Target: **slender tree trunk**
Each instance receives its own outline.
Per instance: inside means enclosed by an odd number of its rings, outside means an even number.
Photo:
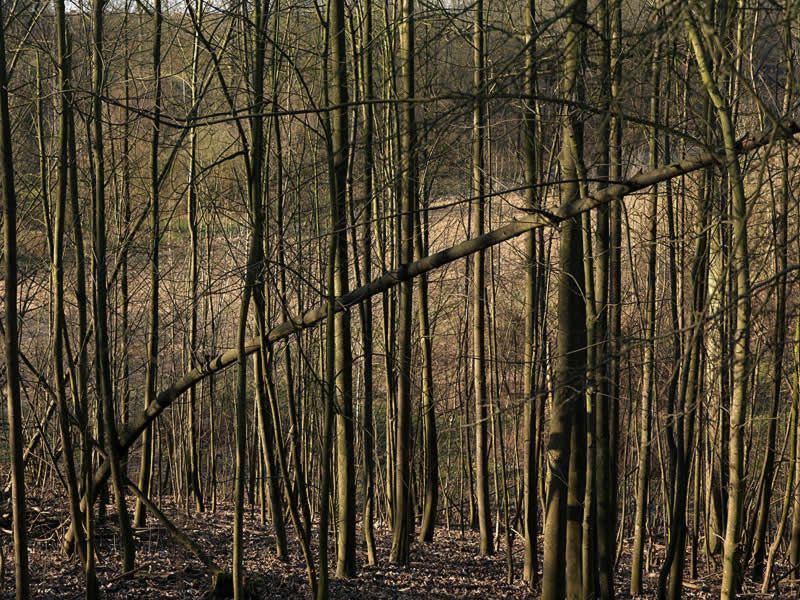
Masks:
[[[299,504],[302,517],[302,528],[305,533],[306,545],[310,539],[311,525],[311,511],[307,488],[306,471],[302,458],[302,430],[298,412],[295,388],[295,371],[292,356],[291,347],[288,343],[285,349],[285,381],[290,425],[291,457],[294,468],[296,488],[294,496]],[[277,159],[275,180],[276,184],[277,210],[279,287],[281,310],[284,320],[290,317],[288,306],[289,304],[286,262],[285,209],[287,203],[284,185],[284,168],[282,134],[279,116],[278,81],[279,63],[275,57],[276,63],[273,67],[275,72],[275,81],[273,85],[273,107],[275,114],[273,123],[275,144],[275,152]],[[281,445],[279,443],[278,450],[281,463],[285,462]],[[285,483],[288,496],[292,496],[288,476]],[[275,5],[276,31],[279,14],[277,5]],[[261,331],[266,333],[266,327],[262,327]],[[271,382],[271,373],[267,373]],[[278,420],[273,421],[279,425]]]
[[[64,288],[64,250],[65,216],[69,183],[68,178],[68,154],[72,81],[66,27],[66,12],[63,0],[55,2],[58,73],[58,89],[60,114],[58,128],[58,142],[57,191],[52,222],[51,288],[53,296],[51,326],[54,385],[59,409],[59,421],[66,475],[71,522],[77,526],[78,534],[77,538],[78,552],[84,565],[86,564],[86,550],[77,473],[75,469],[72,434],[70,429],[69,410],[67,405],[64,364],[64,335],[66,326]]]
[[[119,258],[120,269],[119,274],[119,287],[121,310],[120,320],[121,352],[120,360],[122,369],[120,385],[120,403],[121,421],[123,428],[127,428],[130,418],[130,337],[129,333],[130,323],[129,255],[127,237],[132,234],[130,229],[131,209],[131,168],[130,135],[131,107],[130,90],[130,57],[131,49],[126,45],[123,68],[125,109],[124,114],[122,150],[122,227],[119,237],[123,240]],[[123,30],[129,35],[129,20],[130,0],[126,0]],[[128,461],[126,456],[124,471],[128,476]]]
[[[237,386],[235,412],[235,436],[236,440],[234,496],[233,549],[233,584],[235,600],[245,599],[243,553],[243,522],[247,451],[246,441],[247,425],[247,355],[244,350],[247,328],[249,306],[253,288],[256,284],[257,266],[254,259],[258,254],[258,241],[255,234],[252,230],[240,310],[237,336],[238,352]],[[260,195],[250,191],[251,214],[254,199],[260,203]]]
[[[337,488],[338,498],[337,577],[354,577],[357,573],[355,526],[356,517],[353,414],[352,395],[352,362],[350,316],[348,311],[337,312],[335,323],[335,338],[336,405]],[[347,235],[347,180],[349,151],[347,68],[345,11],[344,0],[335,0],[330,7],[329,20],[333,78],[329,87],[329,102],[336,107],[331,114],[331,139],[332,171],[330,175],[333,235],[336,241],[334,296],[339,297],[349,293]]]
[[[14,177],[14,167],[8,93],[8,81],[5,56],[5,19],[0,6],[0,152],[3,204],[5,280],[4,284],[5,302],[5,347],[8,438],[12,477],[12,494],[11,498],[15,572],[16,600],[27,600],[30,595],[28,559],[24,467],[22,456],[23,449],[19,354],[17,297],[18,274],[17,269],[17,202]]]
[[[612,410],[612,367],[614,363],[609,324],[612,310],[610,305],[612,249],[611,244],[611,206],[605,205],[597,211],[595,298],[596,307],[595,338],[595,358],[596,399],[594,407],[594,424],[595,451],[594,462],[595,542],[597,581],[597,591],[603,600],[613,600],[615,529],[616,505],[614,499],[614,475],[612,467],[615,456],[611,441],[611,419],[615,418]],[[599,133],[600,143],[599,188],[603,189],[609,185],[609,177],[611,173],[612,107],[613,96],[611,50],[612,43],[611,24],[612,18],[611,7],[614,0],[602,0],[599,5],[599,23],[602,33],[601,84],[605,114],[602,119]]]
[[[249,120],[250,130],[249,144],[241,131],[247,174],[247,201],[250,230],[250,236],[237,331],[237,383],[235,409],[235,439],[236,443],[234,491],[233,550],[233,590],[235,600],[244,600],[245,596],[243,553],[245,484],[247,473],[247,417],[248,413],[247,354],[245,350],[248,318],[250,303],[262,269],[264,212],[263,203],[263,181],[265,146],[263,109],[265,105],[264,96],[265,53],[268,17],[268,2],[256,1],[253,6],[252,22],[254,29],[254,43],[252,49],[252,66],[249,83],[254,113]]]
[[[420,337],[422,348],[422,408],[425,464],[424,500],[419,538],[424,542],[431,542],[436,524],[438,507],[439,476],[438,438],[434,400],[432,345],[432,338],[429,312],[427,276],[423,275],[418,281],[418,310]],[[415,254],[417,259],[427,256],[427,245],[423,228],[423,221],[418,210],[415,216],[416,225],[415,242]]]
[[[254,363],[254,386],[256,390],[256,407],[260,452],[256,453],[261,460],[254,461],[259,465],[263,462],[265,474],[268,479],[267,488],[272,525],[275,532],[275,542],[276,558],[283,562],[288,560],[287,540],[283,510],[281,499],[279,478],[275,455],[274,423],[267,400],[269,394],[274,393],[267,381],[268,376],[266,370],[270,366],[268,361],[262,357],[261,351],[256,356]],[[284,483],[288,486],[288,480]]]
[[[75,407],[81,432],[81,479],[83,483],[84,498],[94,498],[92,455],[93,443],[90,428],[88,392],[89,371],[87,346],[89,342],[88,305],[86,275],[86,262],[79,196],[74,114],[71,109],[68,114],[68,136],[69,190],[75,251],[75,298],[78,316],[78,338],[81,342],[77,351],[77,372],[73,377],[73,393],[75,400]],[[81,505],[84,512],[86,545],[85,556],[86,596],[87,600],[92,600],[99,595],[97,583],[95,558],[93,501]]]
[[[747,210],[743,179],[736,151],[736,135],[732,121],[730,106],[714,79],[707,50],[693,21],[692,15],[687,13],[686,26],[705,89],[716,111],[724,145],[726,169],[732,193],[731,212],[733,235],[733,275],[735,282],[736,325],[733,342],[733,391],[730,408],[729,485],[726,525],[724,544],[723,573],[721,598],[725,599],[735,597],[740,583],[740,529],[744,491],[744,437],[745,403],[748,399],[750,336],[750,283],[747,235]],[[705,43],[710,42],[706,34]]]
[[[538,296],[541,292],[537,287],[538,280],[537,257],[537,232],[531,231],[526,236],[525,327],[523,394],[525,401],[525,436],[526,468],[524,474],[524,531],[525,538],[523,579],[530,586],[534,586],[538,578],[538,500],[537,487],[539,478],[537,448],[538,441],[537,420],[537,403],[541,402],[536,385],[538,371],[537,356]],[[528,0],[526,15],[525,91],[530,98],[525,107],[524,119],[525,129],[525,157],[526,203],[529,209],[535,209],[539,203],[536,187],[538,180],[538,169],[536,109],[533,98],[536,93],[536,0]]]
[[[642,372],[639,430],[639,460],[637,476],[636,511],[634,523],[635,533],[632,556],[630,591],[632,595],[642,594],[642,583],[643,557],[648,511],[652,408],[655,395],[655,346],[656,324],[657,262],[658,185],[654,185],[651,190],[647,245],[648,257],[646,302],[645,309],[644,354]],[[659,101],[661,89],[660,42],[657,42],[651,69],[650,119],[654,124],[659,122]],[[649,132],[649,160],[651,169],[658,165],[658,132],[654,125]]]
[[[321,478],[319,502],[319,551],[320,569],[316,600],[328,600],[329,573],[328,562],[328,546],[331,480],[332,476],[331,472],[334,412],[336,396],[335,387],[335,298],[332,292],[334,287],[336,244],[335,237],[331,236],[329,242],[327,276],[327,288],[329,292],[328,311],[325,344],[325,376],[326,386],[323,416],[323,450],[321,460]]]
[[[792,525],[788,552],[791,575],[796,578],[800,575],[800,467],[796,456],[794,466],[795,472],[793,486]],[[794,392],[796,396],[800,396],[800,318],[798,318],[795,331],[794,350],[795,365],[794,378]],[[799,416],[795,435],[800,438],[800,417]],[[800,455],[800,439],[798,439],[798,447],[797,451]]]
[[[578,600],[590,586],[584,586],[584,577],[589,575],[583,562],[584,534],[584,514],[592,509],[591,504],[586,506],[587,467],[590,463],[589,458],[591,441],[587,444],[590,411],[586,407],[593,394],[593,370],[585,365],[592,365],[594,309],[591,252],[591,213],[582,213],[578,233],[582,239],[576,243],[584,266],[574,274],[584,278],[577,285],[583,295],[583,310],[579,317],[585,320],[581,331],[585,347],[581,353],[584,363],[583,382],[578,386],[571,384],[581,394],[570,415],[572,421],[569,439],[570,451],[566,519],[566,598]],[[561,154],[559,158],[561,170],[566,179],[576,181],[576,190],[579,198],[585,196],[585,169],[583,163],[583,125],[573,114],[571,108],[565,106]],[[571,27],[575,31],[575,37],[571,44],[577,47],[577,60],[573,70],[569,59],[565,59],[565,75],[569,82],[565,97],[582,104],[585,100],[585,75],[582,62],[586,52],[585,20],[587,15],[585,5],[579,8]],[[566,196],[562,189],[562,203]],[[593,552],[587,552],[587,559]]]
[[[399,361],[397,405],[395,428],[395,438],[394,493],[391,562],[406,566],[409,561],[409,546],[414,524],[410,516],[412,511],[411,474],[412,451],[411,444],[411,385],[413,281],[402,282],[399,297],[398,347]],[[400,149],[401,171],[399,257],[399,265],[406,265],[413,261],[414,245],[414,212],[417,207],[416,133],[415,108],[411,101],[400,106]],[[415,60],[414,0],[403,0],[400,30],[400,82],[398,91],[401,98],[410,99],[415,97]]]
[[[580,416],[583,412],[586,333],[584,294],[583,250],[580,218],[571,218],[560,223],[559,263],[562,271],[559,276],[558,330],[553,403],[550,416],[548,459],[550,472],[546,503],[542,600],[579,597],[581,591],[580,545],[572,547],[571,559],[568,555],[567,531],[568,520],[581,519],[568,502],[578,500],[571,471],[574,466],[571,448],[577,450],[578,444],[572,445]],[[579,202],[578,165],[581,140],[575,121],[575,116],[565,110],[562,118],[561,179],[561,195],[562,211]],[[563,84],[563,96],[570,100],[578,96],[578,82],[582,49],[582,33],[586,11],[586,1],[580,0],[572,5],[569,24],[565,38]]]
[[[695,424],[698,410],[697,405],[701,383],[702,354],[705,328],[705,314],[708,301],[708,282],[709,226],[712,191],[712,174],[710,166],[705,172],[696,214],[696,244],[691,273],[692,299],[691,321],[687,325],[685,350],[680,367],[680,383],[678,393],[679,402],[669,424],[675,435],[675,459],[673,490],[686,490],[688,486]],[[670,520],[669,541],[665,559],[659,575],[658,598],[676,600],[683,596],[683,571],[685,556],[687,493],[673,493],[670,506]],[[707,136],[712,130],[709,126]]]
[[[485,321],[486,288],[485,279],[484,254],[481,250],[472,256],[471,313],[472,341],[472,365],[475,400],[475,445],[476,494],[480,535],[480,554],[485,556],[493,554],[493,543],[489,489],[488,395],[486,377],[487,365],[486,360]],[[484,27],[483,0],[476,0],[473,27],[473,83],[474,91],[472,143],[471,232],[473,238],[483,234],[484,222],[485,170],[484,158],[486,121]]]
[[[366,0],[362,6],[361,41],[364,99],[364,216],[362,262],[362,273],[365,281],[370,281],[372,277],[372,249],[374,176],[375,171],[373,143],[374,133],[374,109],[371,102],[374,98],[373,49],[373,9],[372,0]],[[376,561],[374,526],[375,498],[375,450],[376,432],[373,411],[374,386],[373,381],[373,321],[372,302],[369,300],[361,304],[361,318],[364,359],[364,402],[362,418],[364,468],[363,473],[364,496],[363,527],[369,565],[374,565]]]
[[[163,18],[161,10],[160,0],[156,0],[154,12],[154,29],[152,50],[154,87],[154,117],[151,144],[150,167],[151,207],[151,232],[152,238],[150,283],[151,287],[149,325],[147,350],[148,354],[145,382],[145,408],[155,399],[158,372],[159,338],[159,295],[160,279],[159,264],[160,234],[160,188],[159,165],[160,127],[159,117],[161,108],[161,26]],[[152,474],[152,432],[149,427],[144,433],[142,441],[142,450],[138,486],[144,496],[149,497]],[[146,519],[146,507],[138,496],[134,516],[134,526],[144,527]],[[190,402],[194,399],[191,393]]]
[[[790,167],[788,143],[781,143],[781,174],[780,205],[775,206],[773,231],[775,236],[775,286],[776,308],[773,335],[773,365],[772,402],[770,410],[765,458],[760,479],[759,503],[756,529],[753,535],[753,548],[751,553],[753,558],[752,577],[757,580],[763,578],[765,594],[769,589],[769,573],[764,569],[767,556],[767,537],[774,479],[777,429],[783,379],[784,346],[786,341],[786,309],[788,246],[788,216],[791,194]],[[792,3],[786,3],[786,76],[783,99],[783,115],[791,113],[794,78],[793,73],[794,67],[791,30],[792,14]],[[771,570],[775,552],[770,548],[769,570]],[[785,520],[782,515],[780,528],[782,532]],[[794,458],[790,467],[794,470]],[[787,490],[791,480],[787,478]],[[792,454],[797,450],[792,448]],[[781,536],[775,536],[778,541]]]
[[[197,130],[192,126],[189,136],[189,170],[187,196],[187,222],[190,239],[189,296],[190,308],[188,342],[188,364],[191,369],[196,364],[198,319],[199,255],[199,224],[197,188]],[[197,395],[194,389],[189,395],[187,431],[188,439],[188,471],[189,489],[195,503],[195,511],[203,512],[205,508],[200,484],[199,461],[197,442],[198,431],[196,421]],[[195,32],[192,54],[191,89],[191,100],[193,107],[198,101],[198,75],[200,51],[199,35]],[[198,28],[202,28],[204,9],[202,0],[197,0],[195,8],[198,22]]]
[[[584,251],[584,281],[586,316],[586,359],[586,372],[585,395],[583,404],[585,412],[583,422],[576,431],[580,431],[579,443],[583,444],[582,452],[575,455],[584,454],[582,467],[579,463],[574,473],[581,478],[576,486],[578,493],[583,492],[581,511],[582,515],[580,529],[571,526],[570,531],[576,534],[580,531],[580,536],[575,538],[580,547],[581,559],[582,597],[594,597],[597,588],[596,549],[595,527],[596,523],[596,502],[594,497],[596,482],[595,463],[596,457],[595,434],[597,393],[596,388],[597,383],[596,324],[597,319],[595,295],[594,266],[591,213],[583,213],[582,218],[582,239]]]
[[[800,410],[800,388],[796,384],[792,386],[791,411],[789,427],[789,462],[787,468],[786,481],[781,511],[775,536],[767,554],[761,589],[761,594],[768,594],[775,561],[783,541],[793,499],[795,476],[797,469],[798,447],[798,430]],[[800,329],[796,335],[795,343],[800,342]]]
[[[105,448],[110,469],[120,530],[122,563],[122,572],[127,573],[134,569],[135,549],[125,495],[120,459],[126,450],[120,444],[115,421],[108,327],[107,300],[108,288],[107,277],[105,169],[102,104],[101,99],[104,94],[105,73],[103,52],[104,30],[104,1],[95,0],[93,7],[94,41],[93,54],[93,140],[94,190],[94,257],[95,287],[94,308],[95,356],[98,386],[102,409]]]
[[[600,445],[601,453],[607,448],[608,462],[608,487],[601,492],[598,519],[607,528],[605,535],[600,534],[601,543],[606,545],[599,550],[604,553],[600,563],[606,567],[601,585],[613,596],[613,568],[617,551],[616,539],[619,473],[617,462],[621,450],[619,430],[620,414],[619,410],[622,338],[621,332],[622,310],[621,248],[622,244],[622,202],[619,198],[609,204],[608,315],[608,388],[607,401],[601,404],[607,411],[600,411],[597,418],[606,417],[599,431],[601,436]],[[609,0],[611,4],[608,11],[609,62],[610,76],[609,103],[612,107],[622,90],[622,0]],[[622,151],[623,119],[619,112],[614,111],[609,113],[609,177],[611,181],[623,180]]]

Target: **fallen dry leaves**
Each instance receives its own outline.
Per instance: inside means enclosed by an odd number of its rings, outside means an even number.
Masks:
[[[487,558],[478,556],[478,540],[476,532],[439,529],[432,544],[415,543],[412,547],[412,562],[408,568],[400,568],[388,563],[390,536],[388,530],[377,528],[378,565],[367,565],[364,547],[359,548],[359,574],[355,579],[331,579],[330,597],[334,599],[396,599],[415,600],[536,598],[538,594],[521,583],[522,544],[518,540],[514,546],[515,584],[506,584],[505,548],[495,556]],[[137,568],[130,577],[121,577],[118,570],[118,552],[114,514],[109,513],[97,530],[98,576],[104,598],[169,599],[198,599],[207,597],[210,578],[199,561],[173,542],[167,531],[151,518],[147,528],[137,530]],[[82,571],[77,559],[67,559],[60,549],[66,521],[62,500],[31,498],[31,532],[30,551],[32,590],[34,598],[80,599],[83,595]],[[247,511],[245,561],[248,585],[253,598],[283,600],[306,598],[309,594],[303,561],[297,545],[290,538],[290,557],[285,563],[275,557],[274,540],[270,526],[260,524],[258,509]],[[232,514],[228,505],[214,513],[189,513],[166,499],[161,506],[168,516],[222,566],[230,566]],[[715,598],[719,584],[717,567],[712,565],[711,574],[693,581],[687,581],[684,597],[688,599]],[[13,598],[13,570],[10,540],[6,536],[3,541],[6,564],[3,580],[3,598]],[[626,546],[617,569],[616,581],[619,599],[628,597],[628,555]],[[653,566],[645,580],[647,598],[654,596],[659,564],[663,546],[651,547]],[[744,591],[753,593],[758,587],[748,582]],[[332,543],[330,553],[333,562],[336,552]]]

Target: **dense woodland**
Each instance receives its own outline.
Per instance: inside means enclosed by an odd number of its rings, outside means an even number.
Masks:
[[[798,137],[800,4],[785,0],[6,0],[0,3],[0,182],[2,186],[2,360],[0,596],[18,598],[436,598],[793,597],[800,592],[800,181]]]

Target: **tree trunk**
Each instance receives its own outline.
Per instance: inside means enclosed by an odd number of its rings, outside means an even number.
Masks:
[[[395,425],[395,440],[394,491],[391,562],[406,566],[409,562],[409,542],[413,534],[411,480],[412,449],[411,444],[411,391],[412,327],[413,281],[402,282],[399,297],[398,345],[399,363],[398,376],[397,411]],[[413,102],[407,102],[400,107],[400,151],[401,171],[399,257],[400,264],[407,265],[413,260],[414,244],[414,212],[417,207],[416,133],[415,110]],[[414,53],[415,49],[414,0],[403,0],[400,30],[400,73],[399,94],[401,98],[410,99],[415,97],[414,75],[415,71]]]
[[[51,257],[52,329],[51,334],[54,384],[59,410],[59,421],[62,444],[62,454],[65,464],[71,523],[78,527],[78,552],[82,561],[86,565],[85,537],[82,526],[83,520],[80,508],[80,494],[74,460],[73,441],[69,419],[69,410],[67,404],[64,365],[64,335],[66,324],[64,300],[64,243],[66,206],[69,183],[68,178],[68,149],[71,108],[71,92],[72,80],[66,28],[66,12],[63,0],[58,0],[55,5],[56,19],[58,86],[60,110],[58,133],[57,195],[53,207]]]
[[[335,329],[336,412],[337,488],[339,501],[338,512],[338,523],[340,527],[337,540],[337,577],[354,577],[357,572],[355,526],[356,513],[355,500],[354,433],[353,426],[351,333],[349,312],[341,311],[336,314]],[[330,123],[332,171],[330,175],[332,214],[332,233],[336,242],[334,296],[339,297],[349,293],[347,237],[347,196],[348,146],[349,142],[347,106],[348,100],[344,0],[337,0],[330,5],[330,35],[332,54],[333,79],[330,83],[329,102],[336,107],[332,112]]]
[[[486,293],[484,259],[484,251],[479,251],[472,256],[471,312],[472,344],[472,365],[475,400],[475,452],[477,516],[480,535],[480,554],[484,556],[493,554],[493,546],[489,489],[488,422],[488,396],[486,378],[485,315]],[[486,117],[483,0],[476,0],[473,27],[473,82],[475,97],[473,106],[472,141],[471,233],[474,238],[483,234],[484,222],[485,171],[484,156]]]
[[[655,361],[657,258],[658,186],[654,185],[651,190],[647,245],[648,254],[647,284],[645,312],[644,353],[642,369],[639,430],[639,460],[637,476],[636,509],[634,524],[635,532],[632,556],[630,591],[633,596],[642,594],[642,583],[643,557],[648,509],[652,406],[655,395]],[[651,70],[650,120],[657,124],[659,119],[660,77],[660,42],[657,43]],[[654,169],[658,162],[658,146],[657,131],[654,126],[649,133],[649,155],[650,167]]]
[[[537,403],[542,401],[538,396],[536,380],[538,374],[537,335],[539,301],[537,297],[542,291],[537,289],[538,278],[536,230],[526,234],[525,331],[523,393],[525,404],[525,437],[526,467],[524,473],[524,562],[523,579],[531,588],[536,584],[538,577],[538,504],[537,486],[539,477],[537,455],[538,434],[537,427]],[[538,175],[536,108],[532,99],[525,107],[524,119],[525,129],[525,158],[526,202],[528,209],[537,209],[539,202],[536,190]],[[532,97],[536,94],[536,0],[529,0],[525,14],[526,37],[527,49],[525,55],[525,93]]]
[[[558,286],[558,330],[553,403],[550,416],[550,428],[548,448],[549,480],[546,503],[542,600],[579,597],[582,592],[579,544],[568,549],[567,535],[568,521],[580,523],[581,511],[570,502],[583,501],[575,486],[577,477],[572,450],[578,451],[584,445],[575,443],[576,429],[583,414],[586,332],[584,297],[583,249],[580,218],[571,218],[560,223],[559,262],[561,269]],[[561,168],[561,209],[568,212],[579,200],[578,163],[582,140],[572,115],[565,109],[562,119],[562,147],[559,159]],[[571,100],[578,95],[580,61],[582,53],[582,33],[586,11],[586,1],[579,0],[570,9],[570,21],[565,40],[563,83],[564,97]]]
[[[745,403],[748,399],[750,336],[750,283],[747,235],[747,209],[743,180],[736,150],[736,140],[729,103],[714,80],[707,51],[690,13],[686,13],[686,26],[705,89],[716,111],[724,145],[726,169],[732,193],[731,212],[733,235],[733,275],[735,282],[736,325],[733,342],[733,391],[730,408],[729,477],[728,503],[724,544],[723,571],[721,598],[725,599],[735,597],[740,583],[740,529],[744,488],[744,437]],[[706,34],[705,43],[710,42]]]
[[[9,113],[8,82],[5,55],[5,19],[0,6],[0,156],[3,199],[3,211],[5,278],[4,286],[5,300],[5,349],[9,454],[12,474],[12,527],[14,546],[16,600],[27,600],[30,595],[29,581],[24,470],[22,455],[23,449],[19,354],[17,296],[17,215],[16,206],[17,202],[14,178],[14,164],[12,152],[12,126]]]
[[[103,50],[104,26],[104,2],[96,0],[93,5],[94,40],[92,73],[93,81],[93,153],[94,177],[94,264],[95,278],[94,303],[95,355],[98,389],[101,400],[105,448],[110,470],[120,530],[121,544],[122,570],[126,574],[134,569],[135,549],[125,495],[120,459],[126,450],[120,444],[115,421],[108,327],[107,302],[108,286],[107,277],[105,173],[102,103],[105,76]],[[160,16],[160,5],[156,4],[156,11]]]
[[[613,468],[615,453],[611,439],[612,425],[611,420],[615,418],[612,410],[613,376],[614,359],[610,325],[612,313],[610,302],[612,253],[611,238],[611,222],[612,206],[605,205],[597,211],[595,298],[596,307],[595,338],[595,357],[596,399],[594,407],[594,440],[595,444],[594,461],[595,542],[597,581],[597,592],[602,600],[613,600],[614,556],[616,531],[615,527],[616,505],[614,491],[614,475]],[[602,0],[599,5],[599,26],[602,32],[601,83],[604,112],[599,133],[600,141],[600,163],[598,169],[599,187],[604,190],[609,184],[612,160],[611,145],[617,128],[612,128],[612,110],[613,98],[611,50],[612,44],[612,5],[616,0]],[[618,165],[618,159],[614,157],[613,162]]]
[[[197,130],[192,126],[189,135],[189,171],[187,195],[187,222],[190,239],[189,296],[190,310],[188,340],[188,363],[191,369],[196,363],[198,324],[199,253],[199,223],[197,189]],[[194,499],[195,511],[203,512],[205,508],[200,484],[199,459],[197,443],[198,427],[196,423],[197,397],[196,392],[190,392],[187,417],[188,451],[188,474],[189,490]],[[196,31],[193,42],[191,80],[191,101],[194,106],[198,101],[198,75],[200,51],[200,40]],[[198,21],[198,27],[202,27],[204,9],[203,0],[197,0],[195,9]]]
[[[376,562],[376,555],[374,529],[374,515],[376,506],[375,491],[375,452],[376,432],[373,411],[374,386],[373,381],[373,320],[372,303],[371,299],[361,304],[361,318],[364,359],[364,403],[362,417],[364,470],[363,475],[364,494],[363,527],[368,559],[368,563],[373,566]],[[362,273],[365,281],[370,281],[372,277],[372,250],[374,175],[375,171],[373,143],[374,133],[374,110],[371,102],[374,98],[373,49],[373,11],[372,0],[366,0],[362,6],[361,43],[364,96],[364,216],[362,262]]]
[[[159,291],[160,281],[159,264],[160,232],[160,192],[159,161],[160,127],[159,118],[161,107],[161,30],[162,18],[160,0],[155,4],[154,19],[153,51],[154,103],[154,120],[151,140],[150,171],[151,203],[151,232],[152,238],[150,283],[151,287],[149,325],[147,349],[148,355],[145,379],[145,408],[153,401],[157,388],[159,344]],[[138,487],[145,497],[150,497],[150,482],[152,478],[152,432],[149,427],[144,433],[142,441],[142,448]],[[144,527],[146,519],[146,507],[138,496],[134,516],[134,527]],[[190,393],[190,402],[195,398]]]

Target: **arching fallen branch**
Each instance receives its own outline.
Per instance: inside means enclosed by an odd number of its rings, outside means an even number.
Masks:
[[[542,211],[518,218],[481,236],[465,241],[389,272],[337,299],[336,312],[346,310],[403,282],[541,227],[556,225],[563,221],[664,181],[696,171],[722,161],[721,153],[709,152],[694,158],[677,161],[637,175],[604,189],[554,213]],[[187,372],[171,385],[160,392],[155,399],[132,423],[122,436],[121,447],[128,450],[148,426],[181,395],[210,375],[219,372],[236,363],[238,356],[238,349],[230,349]],[[327,317],[327,304],[321,304],[271,329],[267,336],[268,341],[273,343],[315,326]],[[800,124],[792,120],[783,122],[780,126],[754,136],[745,136],[736,143],[736,154],[746,154],[779,140],[794,137],[800,133]],[[99,489],[109,475],[109,464],[105,460],[95,473],[93,489]],[[259,349],[259,338],[253,338],[245,343],[245,354],[251,354]],[[65,548],[70,551],[74,532],[70,528],[65,539]]]

